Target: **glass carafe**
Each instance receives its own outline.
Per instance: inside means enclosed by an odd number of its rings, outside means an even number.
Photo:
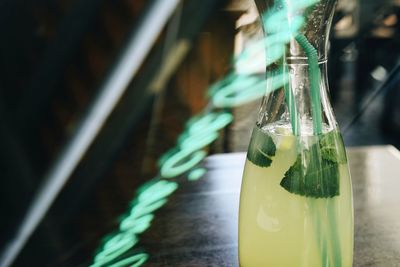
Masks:
[[[265,266],[282,267],[345,267],[352,266],[353,250],[353,213],[351,184],[346,153],[343,142],[328,96],[327,69],[327,44],[336,0],[255,0],[260,13],[265,36],[263,43],[266,52],[267,88],[249,146],[242,184],[240,200],[239,227],[239,259],[241,267],[261,267]]]

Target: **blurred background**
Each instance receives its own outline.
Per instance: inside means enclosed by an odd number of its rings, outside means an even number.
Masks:
[[[7,244],[15,238],[18,228],[24,221],[29,205],[52,189],[46,185],[59,165],[71,167],[60,175],[65,178],[59,187],[43,205],[50,208],[18,252],[12,266],[85,266],[90,263],[100,239],[116,227],[116,218],[124,212],[137,187],[157,173],[156,160],[166,151],[175,145],[177,136],[182,132],[185,122],[208,105],[206,92],[210,84],[223,77],[232,69],[232,59],[258,34],[257,15],[252,2],[245,0],[186,0],[182,1],[128,0],[113,1],[91,0],[82,1],[48,0],[34,1],[0,0],[0,184],[0,202],[2,213],[0,223],[0,251],[4,252]],[[400,149],[400,0],[344,0],[339,2],[333,23],[330,46],[329,71],[331,100],[347,146],[359,146],[391,144]],[[245,151],[260,104],[258,100],[232,110],[235,118],[209,150],[210,154]],[[82,145],[73,153],[73,141]]]

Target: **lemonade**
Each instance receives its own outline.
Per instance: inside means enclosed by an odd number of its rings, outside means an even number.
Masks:
[[[324,134],[320,137],[311,136],[294,137],[290,132],[288,125],[276,126],[264,129],[256,127],[253,132],[243,176],[241,192],[239,222],[239,258],[241,267],[324,267],[328,266],[341,267],[352,266],[353,236],[352,193],[346,156],[341,138],[334,130]],[[302,185],[291,179],[290,184],[298,186],[298,188],[288,188],[283,178],[293,174],[296,161],[302,159],[298,162],[312,167],[310,162],[306,162],[307,157],[299,157],[301,148],[307,151],[321,140],[327,140],[318,145],[323,159],[336,169],[332,172],[337,178],[336,184],[333,177],[329,183],[309,181]],[[308,167],[301,167],[304,172]],[[342,158],[338,161],[333,157]],[[314,177],[309,175],[307,179]],[[327,167],[322,164],[322,168]]]

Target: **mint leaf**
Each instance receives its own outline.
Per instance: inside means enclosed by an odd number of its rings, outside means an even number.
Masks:
[[[301,158],[300,154],[295,162],[284,175],[284,177],[281,182],[280,185],[288,191],[295,194],[305,195],[304,190],[305,183],[304,182],[304,178],[301,159]]]
[[[343,144],[343,140],[341,134],[337,131],[332,131],[322,136],[321,141],[320,139],[321,153],[323,158],[339,164],[343,164],[347,163],[347,158],[345,149]]]
[[[272,163],[272,159],[260,153],[254,153],[252,154],[248,153],[246,158],[254,164],[260,167],[269,167]]]
[[[252,138],[247,155],[247,159],[257,166],[264,167],[269,167],[272,163],[272,157],[274,157],[276,152],[276,146],[271,136],[270,136],[257,127],[255,127],[253,131]]]
[[[339,164],[347,163],[346,155],[340,133],[336,132],[331,132],[321,136],[321,139],[309,149],[305,149],[299,153],[295,162],[284,175],[280,185],[289,192],[303,196],[318,198],[326,198],[338,196],[340,192],[340,179]]]

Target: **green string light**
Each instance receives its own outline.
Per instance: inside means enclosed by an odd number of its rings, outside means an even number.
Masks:
[[[124,232],[116,235],[106,242],[103,246],[102,251],[97,254],[94,259],[94,264],[90,265],[90,267],[96,267],[103,266],[109,263],[117,258],[122,255],[133,247],[138,241],[137,236],[128,232]]]
[[[131,217],[128,217],[120,222],[120,231],[128,231],[131,233],[135,234],[139,234],[145,231],[150,227],[151,223],[151,222],[154,218],[154,214],[148,214],[141,217],[132,219]]]
[[[190,172],[188,176],[188,180],[193,181],[199,180],[200,178],[204,176],[207,171],[205,168],[199,168],[197,169],[196,169]]]
[[[145,263],[149,256],[145,253],[141,253],[124,259],[116,263],[109,266],[110,267],[124,267],[128,266],[133,267],[138,267]]]

